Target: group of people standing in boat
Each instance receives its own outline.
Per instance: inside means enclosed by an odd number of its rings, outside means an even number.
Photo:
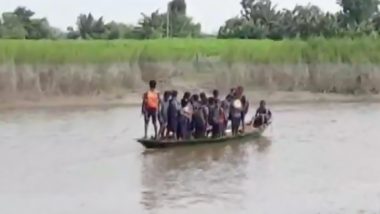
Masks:
[[[198,139],[207,137],[210,135],[214,138],[222,137],[226,135],[227,127],[230,120],[232,135],[238,135],[240,128],[243,133],[245,129],[245,117],[249,110],[249,103],[244,94],[244,90],[241,86],[231,89],[227,96],[221,100],[218,90],[213,90],[212,96],[207,97],[205,93],[193,94],[189,92],[185,92],[180,100],[177,90],[169,91],[165,91],[162,98],[156,88],[156,81],[152,79],[149,83],[149,90],[143,95],[142,108],[142,112],[145,122],[144,137],[147,138],[147,132],[150,119],[154,125],[155,139],[169,138],[177,140],[187,140],[193,138]],[[255,118],[262,118],[258,120],[253,119],[249,124],[258,127],[268,122],[271,116],[271,112],[265,108],[265,101],[261,101],[260,106],[256,113]],[[159,123],[159,128],[157,125],[157,120]]]

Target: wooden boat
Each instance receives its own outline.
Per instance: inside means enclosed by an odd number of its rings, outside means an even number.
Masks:
[[[166,140],[144,139],[137,139],[137,141],[143,145],[145,147],[149,149],[159,149],[176,147],[183,146],[189,146],[196,145],[207,144],[226,143],[253,139],[261,137],[266,128],[267,127],[263,127],[256,129],[246,130],[246,132],[235,136],[228,135],[224,137],[218,138],[206,138],[202,139],[180,140],[179,141],[173,140]]]

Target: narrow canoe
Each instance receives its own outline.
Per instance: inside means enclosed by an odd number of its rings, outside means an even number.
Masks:
[[[244,140],[255,139],[261,137],[266,128],[262,128],[258,129],[253,129],[249,131],[246,131],[244,134],[240,134],[236,136],[228,136],[220,138],[208,138],[200,139],[182,140],[178,141],[170,140],[164,140],[144,139],[137,139],[137,141],[143,145],[145,147],[149,149],[159,149],[175,147],[184,146],[188,146],[204,144],[226,143],[239,141]]]

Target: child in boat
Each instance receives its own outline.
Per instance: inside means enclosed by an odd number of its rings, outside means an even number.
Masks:
[[[260,100],[260,105],[256,112],[256,113],[249,125],[252,125],[253,123],[253,127],[257,128],[261,127],[265,125],[269,125],[271,121],[272,117],[272,113],[271,112],[266,106],[266,102],[264,100]]]
[[[164,94],[163,98],[161,101],[158,118],[160,123],[160,128],[159,135],[162,139],[163,138],[167,137],[168,133],[168,120],[169,108],[171,92],[169,91],[165,91]],[[166,131],[166,135],[165,133]]]
[[[156,89],[156,81],[152,79],[149,83],[149,90],[143,94],[141,111],[144,116],[144,123],[145,121],[144,128],[144,138],[147,138],[148,125],[151,117],[154,128],[155,133],[154,137],[157,138],[157,118],[160,102],[160,96],[157,90]]]

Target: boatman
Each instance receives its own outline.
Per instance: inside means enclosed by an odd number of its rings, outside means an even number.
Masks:
[[[154,136],[156,140],[157,138],[157,119],[160,103],[160,96],[157,90],[156,89],[156,84],[157,84],[155,80],[151,80],[150,82],[149,80],[149,90],[143,94],[142,105],[142,113],[144,116],[144,120],[145,124],[144,129],[144,137],[146,140],[147,136],[148,127],[150,119],[151,117],[152,121],[154,128],[155,135]]]

